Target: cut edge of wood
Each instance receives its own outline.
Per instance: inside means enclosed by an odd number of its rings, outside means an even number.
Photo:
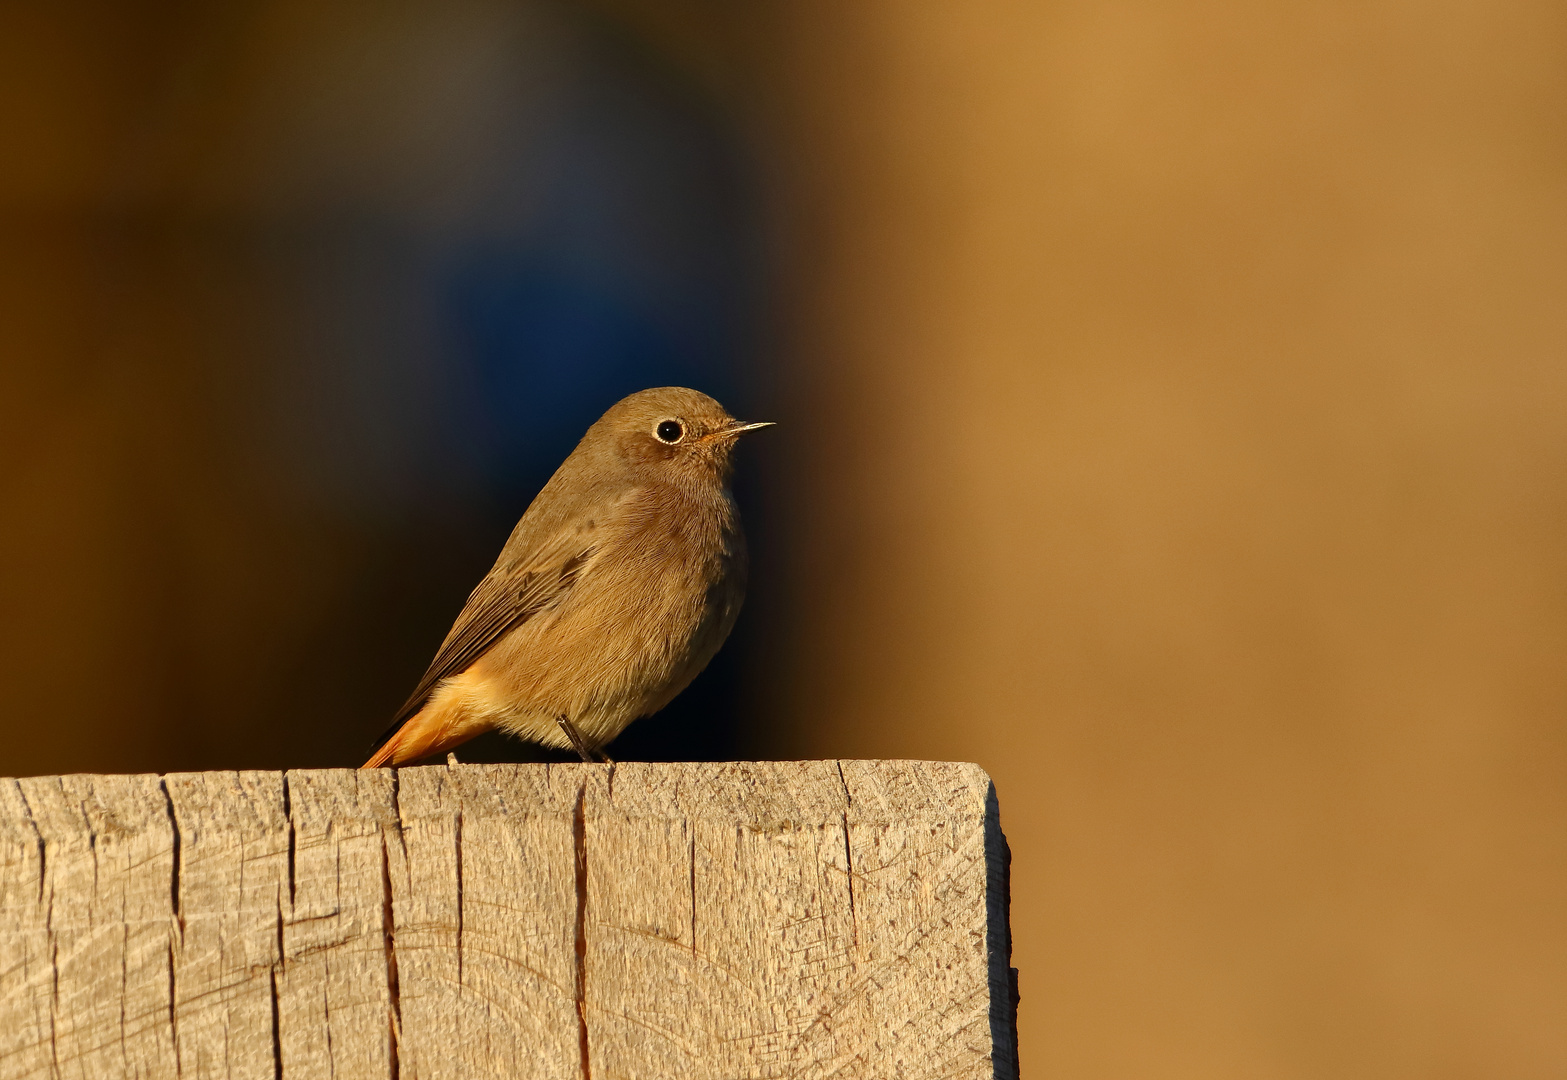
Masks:
[[[536,791],[576,786],[578,806],[589,787],[597,787],[615,809],[729,815],[763,822],[841,813],[845,823],[874,824],[918,811],[982,822],[985,871],[985,954],[992,1075],[998,1080],[1016,1080],[1018,1073],[1016,1016],[1018,999],[1017,970],[1011,966],[1010,895],[1010,850],[1002,830],[995,784],[981,767],[972,763],[890,759],[822,759],[813,761],[580,764],[448,764],[389,769],[393,804],[402,781],[421,780],[451,791],[460,803],[481,789],[495,789],[511,778],[531,773]],[[0,778],[0,785],[20,795],[28,830],[35,837],[40,896],[56,867],[46,864],[48,839],[71,845],[68,832],[95,829],[85,820],[47,837],[35,822],[25,793],[52,782],[64,788],[113,790],[126,784],[151,784],[168,802],[170,784],[252,797],[276,789],[288,836],[288,894],[293,893],[295,807],[289,807],[289,779],[365,775],[354,768],[300,770],[112,775],[90,774],[27,778]],[[176,935],[183,938],[181,875],[187,827],[168,806],[171,915]],[[396,1077],[401,1024],[397,964],[390,933],[385,938],[391,1018],[388,1031],[391,1074]],[[272,1054],[278,1070],[284,1062],[278,1027],[278,971],[283,964],[283,911],[279,902],[278,953],[270,981]],[[637,783],[683,767],[691,784],[664,805],[646,802],[654,785]],[[784,805],[770,781],[793,774],[822,781],[803,805]],[[181,1049],[176,1014],[175,945],[169,955],[169,1041],[177,1072]],[[386,907],[384,920],[390,924],[391,894],[390,867],[379,866]],[[719,792],[701,790],[702,779],[727,781]],[[773,798],[752,800],[746,782]],[[842,809],[816,804],[819,798],[834,802],[841,793]],[[617,805],[617,783],[628,805]]]

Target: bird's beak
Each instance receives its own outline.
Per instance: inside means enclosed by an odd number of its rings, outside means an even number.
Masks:
[[[704,441],[713,439],[737,436],[742,433],[771,426],[775,426],[775,422],[752,422],[736,421],[711,433],[705,437]]]

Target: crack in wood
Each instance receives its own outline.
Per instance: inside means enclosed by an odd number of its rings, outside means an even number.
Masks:
[[[846,874],[848,902],[853,944],[857,949],[859,945],[859,926],[857,917],[852,847],[850,837],[850,826],[846,812],[841,817]]]
[[[120,954],[121,966],[120,1000],[119,1009],[119,1037],[122,1061],[127,1071],[130,1071],[126,1043],[126,1002],[128,995],[128,955],[130,935],[130,927],[128,922],[122,929]]]
[[[455,839],[456,911],[456,941],[457,991],[460,996],[463,991],[464,953],[464,878],[463,855],[463,836],[464,814],[460,808],[455,816]]]
[[[166,778],[159,776],[159,789],[163,796],[172,836],[172,862],[170,884],[171,905],[172,915],[177,922],[183,939],[184,925],[180,893],[180,882],[182,867],[182,838],[172,798],[168,790]]]
[[[47,854],[45,842],[39,828],[24,790],[18,781],[11,780],[20,801],[27,821],[35,836],[37,853],[39,858],[38,903],[43,904],[47,866]]]
[[[841,816],[849,910],[853,945],[857,950],[860,944],[859,925],[857,917],[853,860],[847,809]],[[853,796],[846,779],[841,759],[834,762],[848,810],[853,808]],[[857,967],[857,958],[851,956],[851,969]]]
[[[296,829],[292,813],[289,774],[284,770],[281,779],[283,814],[287,829],[287,877],[291,908],[294,907],[296,894]]]
[[[82,817],[84,826],[88,836],[88,842],[93,862],[93,896],[98,895],[100,867],[97,846],[98,837],[92,826],[92,822],[86,806],[86,799],[78,801],[77,808]]]
[[[685,824],[689,837],[689,878],[691,913],[691,950],[694,957],[697,953],[697,904],[695,850],[695,836],[694,823],[688,820]]]
[[[281,969],[285,964],[287,956],[285,948],[284,933],[285,919],[281,906],[281,887],[276,891],[276,944],[277,958],[274,966]]]
[[[573,845],[575,860],[575,999],[578,1021],[579,1052],[582,1080],[591,1080],[590,1046],[586,1015],[586,960],[587,952],[586,929],[587,894],[586,815],[586,783],[578,791],[573,817]]]
[[[168,979],[168,1014],[175,1065],[176,1076],[182,1075],[180,1035],[176,1005],[177,991],[176,961],[174,950],[174,941],[171,933],[168,945],[167,963]]]
[[[181,1044],[178,1016],[178,974],[176,944],[183,945],[185,927],[181,895],[182,839],[176,812],[165,776],[159,776],[158,787],[163,797],[171,833],[171,861],[170,884],[171,924],[167,953],[168,975],[168,1012],[176,1076],[182,1075]],[[178,942],[174,935],[178,929]]]
[[[280,1031],[279,1000],[277,981],[277,970],[275,966],[269,974],[271,1017],[271,1030],[274,1071],[274,1080],[282,1080],[283,1072],[283,1064]]]
[[[59,979],[58,944],[53,938],[53,931],[50,927],[50,959],[52,975],[49,1023],[51,1054],[53,1065],[53,1074],[56,1078],[61,1075],[60,1068],[58,1031],[57,1027],[59,1008]]]
[[[331,1020],[331,997],[328,989],[331,984],[330,961],[323,956],[322,1002],[326,1049],[329,1076],[335,1080],[335,1057],[333,1049],[333,1030]]]
[[[402,1036],[401,989],[395,943],[395,922],[386,825],[381,832],[382,900],[382,925],[389,1008],[389,1034],[388,1051],[390,1080],[400,1080],[400,1045]],[[402,835],[398,772],[393,769],[390,796],[400,843],[404,843]],[[406,846],[403,854],[406,861]]]

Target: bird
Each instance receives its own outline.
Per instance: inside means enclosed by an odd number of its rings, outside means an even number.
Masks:
[[[662,709],[702,671],[730,634],[745,595],[747,552],[739,514],[728,484],[737,437],[773,423],[738,421],[709,395],[683,387],[659,387],[633,393],[613,405],[592,426],[527,508],[490,571],[475,587],[425,673],[362,768],[404,765],[440,755],[493,728],[550,748],[574,750],[583,761],[611,761],[602,749],[633,721]]]

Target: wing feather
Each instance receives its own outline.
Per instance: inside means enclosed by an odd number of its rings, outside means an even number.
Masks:
[[[391,726],[376,742],[374,750],[388,741],[409,719],[418,713],[442,680],[455,676],[468,668],[498,640],[542,610],[557,605],[571,589],[597,548],[592,531],[575,531],[523,566],[495,566],[474,590],[416,688],[397,713]]]

